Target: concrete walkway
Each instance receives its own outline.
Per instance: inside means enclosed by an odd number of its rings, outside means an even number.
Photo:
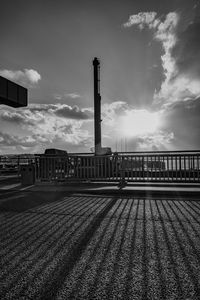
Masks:
[[[178,184],[180,185],[174,184],[157,184],[159,183],[151,184],[133,184],[129,183],[127,186],[120,190],[117,183],[98,183],[94,182],[92,183],[43,183],[37,184],[33,186],[28,187],[25,189],[32,191],[65,191],[71,193],[77,193],[97,195],[120,195],[118,194],[127,195],[131,195],[135,194],[140,195],[152,194],[153,195],[157,194],[164,195],[171,195],[171,194],[179,196],[183,195],[186,196],[190,196],[192,195],[196,197],[200,197],[200,184]]]
[[[12,190],[15,191],[41,191],[45,192],[54,191],[73,193],[77,193],[97,195],[120,195],[118,194],[127,195],[131,195],[135,194],[142,195],[152,194],[153,195],[157,194],[162,195],[171,195],[171,194],[179,196],[184,195],[192,195],[196,197],[200,197],[200,184],[196,183],[195,184],[189,183],[160,183],[156,182],[148,183],[142,183],[138,182],[132,183],[128,183],[124,188],[120,189],[118,183],[119,182],[51,182],[39,182],[33,185],[25,186],[21,184],[19,177],[13,176],[8,176],[10,177],[1,178],[0,183],[0,191]]]
[[[139,187],[129,187],[121,191],[114,185],[80,184],[75,186],[51,185],[39,185],[21,190],[0,191],[0,225],[1,229],[0,244],[1,269],[0,274],[0,291],[1,299],[8,300],[36,300],[58,300],[73,299],[84,300],[95,299],[100,300],[105,299],[145,300],[143,299],[164,300],[198,300],[200,293],[200,200],[193,197],[199,193],[191,192],[189,197],[181,197],[178,191],[171,193],[173,198],[166,197],[166,191],[161,190],[162,195],[154,197],[144,187],[140,187],[146,193],[144,197],[138,197]],[[99,193],[99,195],[88,195],[88,193]],[[108,195],[114,193],[113,197]]]

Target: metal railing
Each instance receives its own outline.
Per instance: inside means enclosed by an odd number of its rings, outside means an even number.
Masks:
[[[117,153],[106,156],[99,156],[79,154],[74,154],[62,156],[48,156],[42,155],[35,158],[36,180],[43,181],[75,180],[106,181],[119,181],[122,179],[132,182],[193,182],[200,183],[200,151],[188,151],[158,152]]]
[[[1,155],[0,158],[0,176],[15,175],[21,176],[20,175],[22,166],[31,164],[35,164],[35,156],[33,155]]]

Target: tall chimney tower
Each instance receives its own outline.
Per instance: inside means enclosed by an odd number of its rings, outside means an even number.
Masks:
[[[100,86],[100,64],[99,60],[95,57],[93,61],[94,73],[94,137],[95,155],[96,155],[100,152],[102,147],[101,142],[101,105]]]

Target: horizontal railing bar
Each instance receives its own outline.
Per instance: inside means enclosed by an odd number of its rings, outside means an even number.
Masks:
[[[118,155],[115,157],[122,157],[129,158],[133,157],[142,158],[148,157],[148,158],[152,156],[159,157],[159,158],[162,157],[166,158],[167,157],[185,157],[183,156],[193,157],[195,154],[194,153],[182,154],[174,154],[171,153],[167,154],[156,154],[158,155],[153,154],[141,155],[136,154],[126,155]],[[115,156],[115,155],[97,156],[92,155],[88,156],[73,156],[69,155],[65,156],[56,156],[50,155],[52,156],[41,156],[39,157],[50,158],[55,158],[59,159],[59,158],[63,159],[67,159],[66,160],[71,157],[76,158],[110,158],[114,158]],[[200,153],[195,153],[197,154],[196,155],[200,155]]]
[[[171,151],[167,150],[162,150],[164,151],[125,151],[127,152],[119,151],[113,151],[113,153],[124,154],[138,154],[142,153],[140,154],[153,153],[151,154],[160,153],[200,153],[200,150],[175,150]],[[86,156],[90,155],[94,155],[94,153],[72,153],[68,152],[68,155],[72,155],[74,156],[78,155],[78,156],[80,155],[82,156],[86,155]]]

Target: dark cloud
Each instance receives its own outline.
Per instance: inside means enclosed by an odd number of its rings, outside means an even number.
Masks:
[[[185,149],[200,149],[200,138],[199,140],[200,124],[199,120],[200,112],[200,97],[194,100],[182,101],[170,105],[163,115],[162,124],[163,128],[168,130],[174,132],[174,144],[180,148]]]
[[[193,126],[194,125],[193,122],[196,122],[196,119],[199,118],[200,112],[200,98],[196,98],[195,100],[181,101],[172,104],[166,109],[165,114],[169,119],[166,122],[171,124],[171,122],[176,123],[177,121],[177,123],[181,120],[186,121],[190,121],[190,122],[185,124],[187,124],[187,127],[191,125]],[[195,125],[199,125],[200,128],[200,123],[195,123]]]
[[[72,107],[67,105],[55,104],[33,104],[28,107],[20,109],[16,111],[16,110],[8,108],[4,108],[0,113],[0,120],[8,122],[13,123],[17,125],[27,125],[34,126],[40,123],[44,123],[47,117],[54,117],[56,123],[56,118],[60,117],[61,118],[77,120],[87,120],[93,118],[93,114],[90,110],[86,109],[81,110],[77,105]],[[54,124],[51,125],[54,126]]]
[[[194,99],[200,95],[200,34],[199,36],[200,28],[199,16],[192,21],[191,15],[189,18],[182,14],[174,11],[160,17],[157,16],[156,12],[141,12],[135,15],[130,16],[129,20],[125,25],[126,27],[137,26],[142,30],[146,27],[152,30],[153,28],[154,35],[154,39],[160,42],[163,49],[163,53],[161,57],[164,78],[159,89],[156,89],[154,95],[154,104],[159,105],[162,103],[177,102],[181,100],[184,101],[190,97]]]
[[[82,120],[86,120],[91,118],[92,116],[91,112],[90,112],[86,110],[85,111],[78,108],[80,107],[76,106],[72,107],[66,105],[65,106],[61,106],[61,107],[55,110],[55,114],[58,116],[71,119]]]
[[[64,104],[60,104],[58,103],[56,104],[35,104],[30,106],[29,109],[32,112],[41,112],[54,114],[60,117],[65,118],[80,120],[85,120],[89,119],[93,117],[93,113],[90,110],[86,109],[82,109],[82,110],[76,105],[72,107],[72,106]]]
[[[192,73],[195,77],[200,75],[200,21],[198,20],[194,20],[194,22],[189,24],[189,26],[182,32],[177,36],[177,42],[174,48],[173,47],[172,55],[176,60],[176,65],[179,71],[180,72],[187,73],[185,74]]]

